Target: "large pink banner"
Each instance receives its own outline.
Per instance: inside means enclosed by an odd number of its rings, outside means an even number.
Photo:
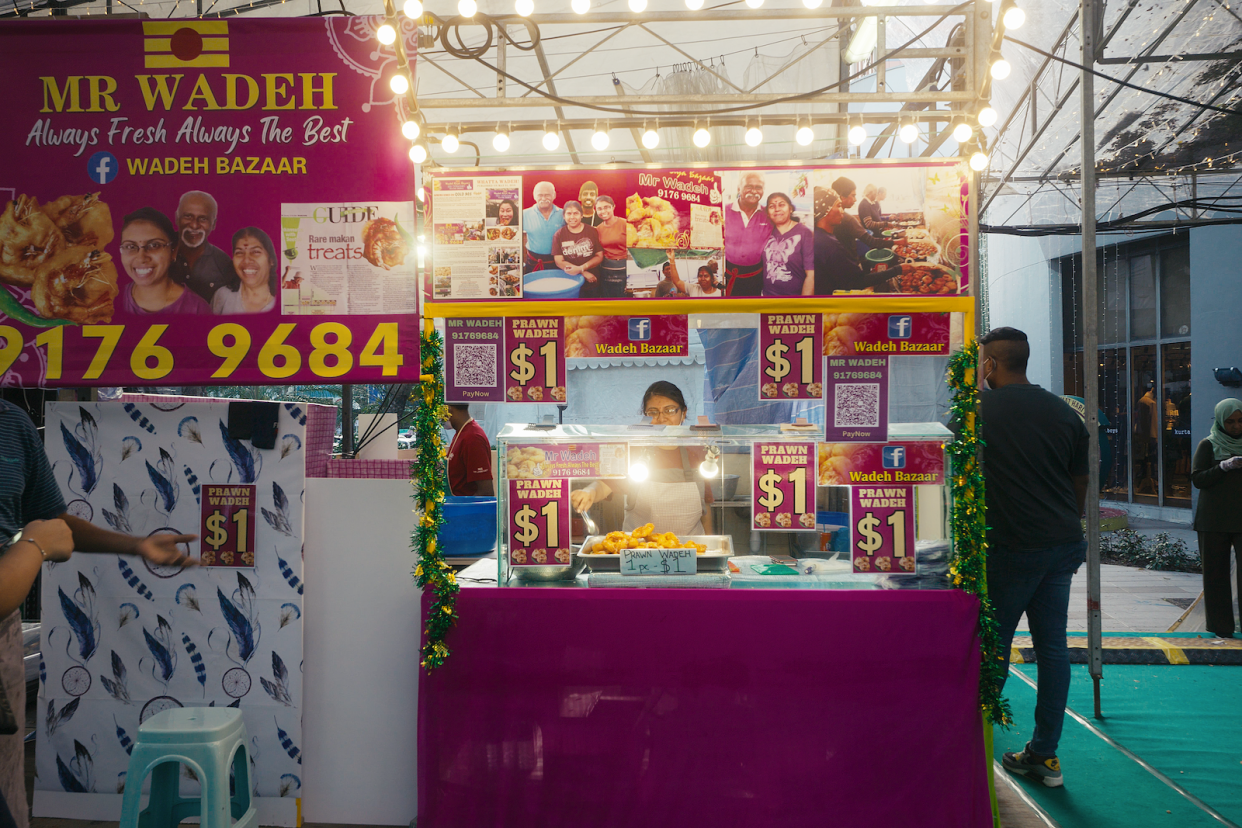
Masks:
[[[315,19],[147,20],[6,23],[0,30],[0,64],[6,78],[0,97],[6,120],[0,144],[0,384],[21,386],[246,384],[411,381],[419,375],[413,171],[400,130],[404,103],[388,89],[397,55],[374,38],[381,17]],[[414,28],[404,32],[407,53],[414,53]]]

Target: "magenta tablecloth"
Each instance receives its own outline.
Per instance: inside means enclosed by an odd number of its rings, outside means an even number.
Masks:
[[[812,826],[966,828],[991,824],[977,684],[979,665],[976,599],[960,592],[710,591],[627,589],[465,589],[459,597],[460,623],[449,635],[452,655],[444,667],[420,679],[418,737],[419,828],[608,828],[612,826],[744,828]]]

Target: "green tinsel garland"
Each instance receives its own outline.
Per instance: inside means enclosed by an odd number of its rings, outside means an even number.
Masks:
[[[443,371],[443,341],[428,319],[421,340],[422,376],[411,397],[417,406],[415,429],[418,456],[414,464],[414,494],[419,520],[412,537],[412,545],[419,562],[414,571],[417,585],[422,589],[430,587],[434,595],[424,620],[424,639],[421,655],[421,666],[429,672],[442,665],[450,653],[443,641],[456,620],[456,600],[459,589],[454,572],[437,549],[438,534],[444,522],[443,505],[447,484],[443,461],[446,453],[441,436],[441,424],[447,413],[444,402]]]
[[[981,670],[979,680],[979,699],[981,706],[993,723],[1007,726],[1012,724],[1012,712],[1008,701],[1000,694],[998,687],[1005,670],[998,625],[986,585],[986,557],[985,486],[981,468],[976,375],[978,360],[978,344],[972,341],[966,348],[951,358],[948,370],[948,382],[953,391],[950,416],[959,426],[958,437],[946,447],[951,457],[953,507],[951,520],[954,551],[950,572],[955,586],[978,597],[980,601]]]

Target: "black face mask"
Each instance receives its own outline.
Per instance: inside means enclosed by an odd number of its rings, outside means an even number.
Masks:
[[[989,380],[990,372],[988,375],[982,376],[981,381],[983,390],[989,391],[993,389]],[[980,363],[980,369],[982,370],[983,362],[989,361],[985,359],[984,361]],[[995,359],[987,358],[992,361],[995,366]],[[993,373],[995,370],[994,366]]]

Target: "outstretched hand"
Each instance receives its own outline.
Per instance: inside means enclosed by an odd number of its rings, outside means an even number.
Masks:
[[[179,535],[165,534],[156,534],[139,540],[135,548],[135,553],[141,556],[152,564],[170,566],[197,566],[200,562],[182,552],[178,544],[187,543],[196,539],[198,535],[188,534]]]

